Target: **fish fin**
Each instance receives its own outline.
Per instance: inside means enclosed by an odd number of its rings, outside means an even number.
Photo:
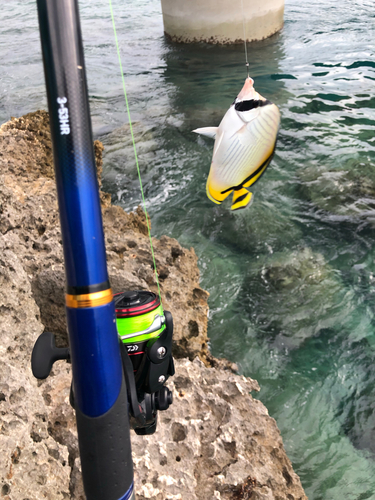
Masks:
[[[237,191],[234,191],[233,195],[233,199],[231,209],[233,211],[246,208],[248,205],[252,203],[253,199],[252,193],[247,190],[248,189],[243,188]]]
[[[208,188],[207,187],[206,192],[207,196],[210,200],[211,201],[215,203],[216,204],[221,204],[222,202],[223,201],[219,201],[212,197],[210,193]]]
[[[224,199],[225,199],[227,195],[223,197],[223,199],[222,200],[218,200],[213,197],[210,192],[209,185],[209,181],[207,181],[206,188],[206,193],[208,198],[213,202],[217,204],[221,204]]]
[[[203,127],[205,128],[200,128],[193,130],[193,132],[202,135],[204,135],[215,140],[218,128],[219,127]]]
[[[211,173],[210,171],[206,184],[206,193],[209,199],[213,202],[217,204],[220,204],[231,194],[232,190],[226,191],[228,192],[223,193],[215,187],[215,182],[213,182]]]

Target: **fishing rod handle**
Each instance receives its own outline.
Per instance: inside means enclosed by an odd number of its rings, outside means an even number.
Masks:
[[[119,397],[110,410],[105,414],[95,418],[90,417],[84,414],[76,406],[76,414],[82,472],[85,492],[87,500],[135,500],[133,480],[133,465],[132,461],[129,425],[124,425],[124,416],[128,417],[128,398],[126,385],[123,379]]]

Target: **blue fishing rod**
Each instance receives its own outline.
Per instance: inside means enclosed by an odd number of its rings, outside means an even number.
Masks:
[[[70,402],[75,409],[84,488],[87,500],[134,500],[133,469],[130,438],[130,428],[140,435],[151,434],[156,430],[157,410],[166,410],[172,402],[172,394],[163,384],[174,372],[172,353],[173,320],[170,313],[163,311],[160,295],[146,291],[130,291],[117,294],[113,297],[109,281],[90,115],[81,32],[77,0],[37,0],[39,22],[50,122],[66,277],[66,311],[69,341],[69,348],[56,348],[54,334],[45,331],[37,340],[32,353],[32,370],[35,377],[45,379],[49,374],[55,361],[63,359],[70,360],[72,365],[72,381]]]
[[[128,399],[116,327],[115,308],[107,271],[106,256],[92,133],[78,5],[76,0],[37,0],[38,14],[47,93],[54,161],[66,274],[66,310],[69,338],[69,351],[55,348],[53,334],[45,334],[39,341],[39,348],[33,349],[34,365],[41,367],[35,357],[41,357],[52,366],[54,358],[71,358],[73,378],[72,390],[76,415],[84,488],[88,500],[125,500],[134,499],[133,486],[133,476],[128,413]]]

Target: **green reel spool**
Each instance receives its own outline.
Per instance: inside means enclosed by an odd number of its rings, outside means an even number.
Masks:
[[[159,337],[165,328],[165,319],[163,309],[158,296],[155,293],[147,291],[132,291],[120,293],[114,295],[117,328],[119,337],[126,346],[134,367],[134,371],[138,369],[146,345],[149,340]]]

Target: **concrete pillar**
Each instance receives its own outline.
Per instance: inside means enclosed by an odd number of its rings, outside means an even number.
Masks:
[[[243,30],[243,18],[245,18],[246,37],[248,41],[260,40],[270,36],[280,30],[283,26],[284,0],[161,0],[165,33],[175,41],[184,42],[191,42],[204,41],[210,43],[218,43],[223,44],[244,42]]]

